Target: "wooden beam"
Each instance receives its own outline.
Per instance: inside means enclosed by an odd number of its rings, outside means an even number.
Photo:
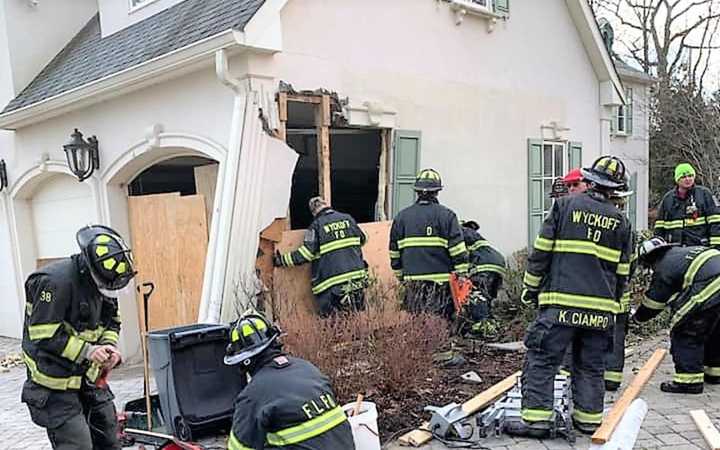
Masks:
[[[287,141],[287,124],[288,116],[287,101],[288,103],[287,93],[281,91],[278,95],[278,107],[279,123],[279,127],[277,131],[277,138],[283,141]]]
[[[318,95],[312,95],[290,94],[286,94],[288,101],[304,103],[319,104],[322,102],[322,96]]]
[[[461,408],[468,415],[474,414],[489,405],[513,387],[514,387],[521,373],[519,370],[476,396],[462,404]],[[419,428],[407,433],[399,438],[399,442],[404,445],[418,447],[432,440],[432,435],[428,428],[430,422],[424,422]]]
[[[611,436],[617,425],[620,421],[625,411],[636,397],[637,397],[647,382],[651,377],[667,353],[666,349],[657,349],[650,358],[640,370],[631,383],[624,391],[622,395],[615,404],[609,414],[603,421],[601,425],[592,436],[592,443],[600,445],[604,444],[609,441]]]
[[[331,205],[331,178],[330,155],[330,136],[329,132],[330,120],[330,107],[329,96],[323,95],[321,104],[316,110],[317,146],[318,168],[318,179],[319,195]]]
[[[385,129],[380,131],[381,140],[381,144],[378,173],[379,177],[378,185],[377,212],[378,216],[375,220],[387,220],[387,210],[386,205],[388,177],[389,179],[388,166],[387,162],[389,150],[388,146],[389,138],[389,130]]]
[[[710,450],[720,450],[720,434],[704,410],[692,410],[690,413],[696,425],[703,436]]]

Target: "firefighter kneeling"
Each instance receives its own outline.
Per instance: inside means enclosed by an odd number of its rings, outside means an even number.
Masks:
[[[241,364],[240,369],[252,379],[236,399],[233,423],[228,443],[228,450],[249,450],[281,447],[290,450],[355,449],[352,432],[343,409],[338,405],[328,378],[309,362],[285,355],[278,340],[281,332],[261,316],[249,314],[236,321],[231,330],[229,343],[224,360],[227,365]]]
[[[539,304],[538,316],[529,328],[525,340],[527,351],[522,377],[522,420],[505,429],[507,433],[546,437],[555,422],[554,403],[554,380],[566,349],[572,342],[573,378],[573,423],[582,433],[592,433],[601,424],[604,402],[604,359],[615,317],[630,269],[631,237],[628,219],[609,199],[612,191],[624,185],[625,169],[623,163],[615,157],[607,156],[597,159],[590,169],[583,169],[583,177],[590,185],[589,191],[559,198],[545,221],[529,258],[524,283],[523,302]]]

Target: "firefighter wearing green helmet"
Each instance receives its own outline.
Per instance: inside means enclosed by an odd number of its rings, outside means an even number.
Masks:
[[[118,233],[106,226],[94,225],[81,228],[77,234],[80,253],[41,268],[29,276],[25,284],[26,308],[22,346],[23,356],[27,370],[27,380],[23,387],[21,399],[28,406],[33,423],[45,428],[53,449],[121,449],[116,433],[117,424],[112,392],[106,385],[97,386],[96,382],[120,363],[121,355],[116,346],[119,338],[120,322],[116,292],[126,287],[136,274],[130,250]]]
[[[405,285],[404,308],[412,312],[429,312],[450,319],[454,316],[454,304],[450,293],[449,282],[451,272],[466,275],[469,268],[469,257],[463,234],[457,216],[453,211],[438,202],[438,193],[443,187],[440,174],[432,169],[423,169],[417,175],[414,186],[417,198],[415,203],[399,212],[393,221],[390,233],[389,250],[391,266],[397,278]]]
[[[707,246],[720,246],[720,211],[710,190],[706,187],[697,185],[695,180],[696,172],[693,166],[688,163],[681,163],[675,167],[674,176],[676,186],[665,194],[658,208],[657,218],[654,229],[654,234],[670,243],[676,243],[682,246],[702,245]]]
[[[312,364],[302,359],[288,356],[283,353],[279,339],[281,331],[260,315],[249,314],[242,317],[232,325],[224,362],[229,365],[238,365],[242,373],[250,378],[248,385],[237,395],[232,427],[228,442],[228,450],[259,450],[273,448],[296,450],[355,449],[352,432],[345,413],[338,404],[329,379]]]
[[[515,434],[547,437],[555,419],[553,385],[566,348],[572,343],[573,361],[573,424],[583,433],[593,433],[602,421],[605,389],[603,379],[607,346],[630,270],[631,234],[628,219],[610,200],[613,191],[623,186],[625,177],[625,165],[616,157],[604,156],[597,159],[591,167],[582,171],[583,177],[589,185],[588,191],[558,199],[544,222],[529,259],[524,279],[525,289],[522,295],[523,302],[539,305],[538,316],[529,328],[525,338],[527,350],[522,377],[522,421],[513,423],[506,431]]]

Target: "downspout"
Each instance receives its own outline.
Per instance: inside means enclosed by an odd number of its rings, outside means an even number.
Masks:
[[[236,190],[243,134],[243,128],[246,112],[246,103],[247,94],[240,80],[236,79],[229,73],[227,55],[225,49],[215,52],[216,76],[220,82],[232,91],[234,101],[227,157],[224,164],[222,179],[222,198],[220,204],[218,225],[211,234],[208,246],[208,254],[213,256],[208,259],[204,275],[201,305],[199,315],[199,322],[218,322],[220,318],[229,252],[230,233],[232,226],[236,196]]]

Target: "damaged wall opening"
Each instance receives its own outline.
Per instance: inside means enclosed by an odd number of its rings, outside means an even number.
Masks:
[[[359,222],[371,222],[376,219],[380,158],[382,148],[381,129],[330,128],[330,181],[332,195],[331,202],[335,209],[350,214]],[[307,206],[309,198],[319,194],[318,136],[314,109],[315,105],[308,103],[288,102],[287,143],[300,155],[293,177],[290,207],[291,228],[296,229],[306,228],[313,220]]]

